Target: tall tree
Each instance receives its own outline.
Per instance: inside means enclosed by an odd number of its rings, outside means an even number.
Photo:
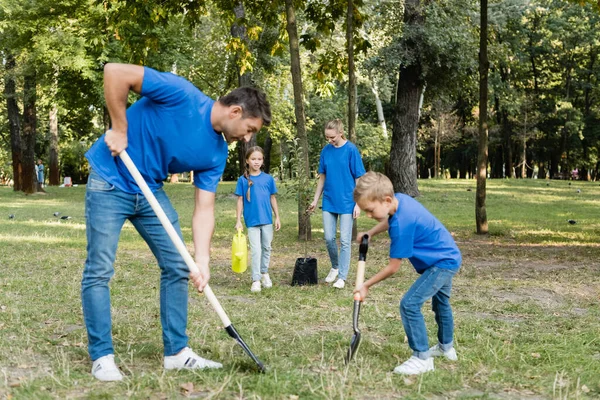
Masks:
[[[356,84],[356,76],[354,56],[354,0],[348,0],[346,24],[346,48],[348,60],[348,126],[347,128],[348,140],[352,141],[356,134],[356,117],[357,113]]]
[[[22,143],[23,164],[22,167],[22,191],[29,194],[37,192],[37,178],[35,172],[35,167],[36,159],[35,154],[37,115],[36,107],[37,93],[36,87],[37,83],[35,70],[27,70],[24,76],[23,122]]]
[[[20,191],[22,188],[22,152],[20,120],[20,112],[16,96],[16,86],[14,74],[15,74],[16,61],[12,53],[9,51],[5,53],[6,60],[5,64],[6,72],[4,82],[5,83],[4,92],[7,103],[7,108],[10,136],[12,158],[13,176],[13,191]]]
[[[308,141],[306,131],[303,88],[301,71],[299,45],[297,25],[294,5],[292,0],[285,0],[286,18],[286,28],[289,41],[292,81],[294,97],[295,118],[297,145],[298,194],[298,220],[299,228],[298,237],[302,240],[310,240],[311,236],[311,228],[310,219],[305,217],[308,206],[310,202],[309,183],[310,173],[308,151]]]
[[[488,234],[488,225],[486,207],[486,187],[487,173],[488,151],[488,132],[487,121],[488,99],[488,76],[489,64],[487,51],[488,29],[488,7],[487,0],[480,0],[480,36],[479,59],[479,75],[480,79],[479,90],[479,136],[477,182],[475,211],[477,231],[478,234]]]

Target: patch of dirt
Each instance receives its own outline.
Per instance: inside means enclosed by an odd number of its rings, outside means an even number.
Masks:
[[[492,297],[500,301],[504,301],[514,303],[521,303],[531,301],[545,308],[550,308],[555,309],[565,304],[563,297],[555,292],[549,290],[538,288],[529,287],[527,288],[513,288],[509,290],[496,290],[491,293]]]

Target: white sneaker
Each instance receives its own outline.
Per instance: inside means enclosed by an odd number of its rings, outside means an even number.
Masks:
[[[338,269],[334,269],[332,268],[325,279],[325,282],[330,283],[331,283],[335,280],[338,275],[339,271]]]
[[[178,369],[176,370],[185,369],[213,369],[222,368],[222,364],[211,360],[205,359],[199,356],[192,350],[188,347],[186,347],[177,354],[172,356],[164,356],[164,368],[167,370]]]
[[[251,286],[251,292],[260,292],[261,290],[261,282],[259,281],[254,281]]]
[[[402,364],[396,367],[393,372],[397,374],[412,375],[418,375],[430,371],[434,371],[434,364],[432,356],[425,360],[423,360],[415,356],[411,356],[409,359]]]
[[[273,286],[272,282],[268,273],[264,274],[262,274],[262,277],[261,282],[263,287],[266,288],[270,288]]]
[[[332,285],[334,288],[343,289],[345,285],[345,281],[341,279],[339,279]]]
[[[101,381],[121,381],[123,377],[115,363],[113,353],[105,356],[101,357],[93,362],[92,369],[92,375],[97,379]]]
[[[429,349],[430,355],[432,357],[438,357],[443,356],[447,358],[448,360],[453,361],[457,361],[458,358],[455,350],[454,347],[446,351],[443,351],[438,343],[434,346]]]

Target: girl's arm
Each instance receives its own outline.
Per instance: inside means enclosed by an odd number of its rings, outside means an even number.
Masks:
[[[359,288],[353,291],[354,294],[359,293],[361,302],[367,297],[368,293],[370,287],[387,278],[397,272],[401,264],[401,259],[390,258],[389,264],[375,275],[368,280]]]
[[[386,218],[385,220],[381,221],[367,232],[359,232],[357,235],[356,240],[359,244],[361,242],[363,237],[365,234],[369,236],[369,239],[378,234],[387,230],[389,226],[388,221]]]
[[[323,191],[325,179],[325,174],[320,174],[319,179],[317,183],[317,187],[315,193],[313,201],[309,206],[307,210],[309,212],[313,212],[315,209],[317,205],[319,199]]]
[[[241,222],[241,217],[243,209],[243,200],[242,196],[238,196],[238,199],[236,207],[236,215],[237,221],[235,227],[236,231],[237,230],[243,229],[243,226]]]
[[[278,231],[280,230],[281,226],[279,215],[278,204],[275,195],[271,195],[270,200],[271,205],[274,213],[275,215],[275,230]]]

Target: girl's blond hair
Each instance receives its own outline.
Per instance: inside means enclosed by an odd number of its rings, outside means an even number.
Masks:
[[[325,127],[325,131],[328,130],[334,130],[341,135],[344,140],[346,139],[344,133],[344,127],[343,123],[341,119],[335,119],[326,123]]]
[[[353,194],[355,203],[362,199],[365,199],[369,201],[382,201],[387,196],[394,197],[394,191],[393,184],[387,176],[377,172],[369,171],[358,179]]]
[[[250,195],[250,189],[253,184],[253,182],[250,178],[249,170],[249,166],[247,161],[251,155],[255,152],[260,152],[263,156],[264,159],[264,153],[263,149],[259,146],[254,146],[247,149],[245,156],[246,164],[245,162],[244,172],[243,176],[248,180],[248,189],[246,193],[246,197],[248,202],[252,201],[251,200]]]

